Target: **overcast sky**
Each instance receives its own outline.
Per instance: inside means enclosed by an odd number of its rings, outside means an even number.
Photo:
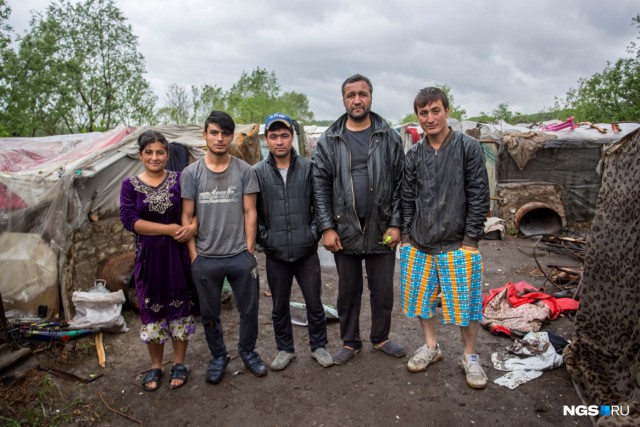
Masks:
[[[258,66],[275,72],[282,90],[306,93],[316,119],[334,119],[344,112],[339,88],[345,78],[357,72],[368,76],[373,82],[373,110],[387,118],[396,120],[412,111],[412,100],[421,87],[443,83],[451,87],[456,104],[467,110],[467,117],[492,111],[498,103],[506,102],[514,112],[534,113],[553,105],[554,97],[564,97],[568,89],[577,85],[577,80],[603,70],[607,63],[626,55],[625,49],[638,35],[638,29],[632,25],[632,17],[640,13],[640,3],[636,0],[617,0],[610,2],[591,0],[515,0],[509,1],[487,0],[392,0],[313,1],[237,0],[116,0],[139,39],[139,50],[146,58],[147,78],[162,103],[168,85],[216,84],[227,90],[238,79],[243,70],[249,72]],[[19,34],[27,28],[31,10],[44,11],[50,2],[46,0],[8,0],[13,12],[9,22]]]

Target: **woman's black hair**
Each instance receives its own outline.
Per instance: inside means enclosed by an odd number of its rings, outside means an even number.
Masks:
[[[147,130],[140,134],[138,138],[138,142],[139,152],[142,153],[146,146],[150,144],[155,142],[162,143],[167,151],[169,150],[169,143],[165,136],[161,132],[152,130]]]

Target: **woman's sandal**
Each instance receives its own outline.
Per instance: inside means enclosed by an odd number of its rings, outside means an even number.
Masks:
[[[183,381],[175,386],[170,381],[169,388],[172,389],[176,389],[181,387],[186,384],[188,379],[189,373],[189,368],[187,365],[178,363],[180,364],[176,364],[172,367],[171,374],[171,380],[178,380]]]
[[[145,376],[142,381],[142,385],[145,391],[155,391],[160,387],[162,375],[162,369],[152,368],[147,371]],[[150,387],[149,384],[155,382],[155,387]]]

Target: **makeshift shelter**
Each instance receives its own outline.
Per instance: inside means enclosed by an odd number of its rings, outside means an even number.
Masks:
[[[597,207],[588,242],[580,295],[580,305],[575,322],[577,338],[565,350],[566,365],[583,400],[586,405],[619,405],[623,415],[600,417],[597,425],[640,425],[640,280],[640,175],[640,130],[636,130],[618,142],[607,148],[603,156],[602,183],[598,196]]]
[[[461,124],[465,131],[475,137],[483,144],[490,181],[493,214],[506,220],[509,226],[519,229],[522,234],[529,235],[542,233],[551,234],[558,232],[564,226],[590,220],[595,216],[596,199],[600,185],[600,177],[596,171],[602,156],[603,149],[639,127],[639,123],[618,123],[619,132],[613,132],[615,127],[608,124],[572,126],[561,127],[565,123],[556,121],[537,126],[511,125],[502,121],[494,124],[481,124],[466,121]]]
[[[71,295],[74,290],[86,289],[93,285],[99,263],[116,253],[133,250],[132,234],[124,230],[118,216],[120,184],[126,177],[140,173],[142,168],[138,155],[137,139],[140,133],[148,129],[160,130],[170,142],[177,142],[185,147],[191,159],[202,157],[205,144],[202,137],[202,127],[194,125],[175,126],[121,127],[106,132],[33,138],[0,138],[0,270],[0,292],[9,317],[34,317],[38,314],[72,316]],[[232,153],[253,163],[261,159],[258,137],[258,125],[237,125]],[[62,310],[57,306],[61,302]]]

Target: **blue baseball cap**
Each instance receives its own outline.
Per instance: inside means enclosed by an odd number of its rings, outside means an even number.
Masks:
[[[269,129],[273,123],[277,122],[281,122],[284,123],[290,130],[293,126],[293,122],[289,116],[282,113],[275,113],[270,115],[266,118],[265,125],[265,131],[269,130]]]

